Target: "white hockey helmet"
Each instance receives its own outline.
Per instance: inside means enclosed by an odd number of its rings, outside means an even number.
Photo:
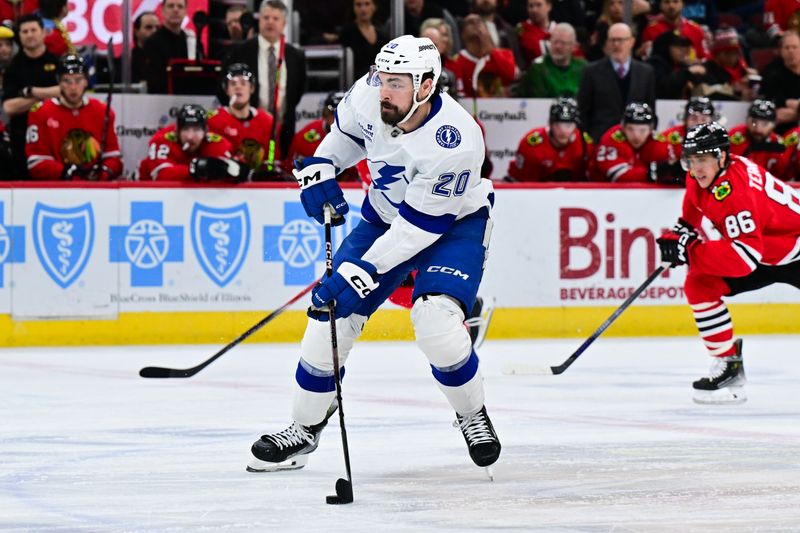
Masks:
[[[381,48],[375,59],[375,67],[378,72],[397,74],[411,74],[414,91],[412,105],[408,114],[400,123],[407,121],[417,108],[431,98],[436,91],[436,86],[442,71],[441,60],[438,50],[432,41],[428,38],[409,35],[403,35],[392,40]],[[422,83],[423,77],[427,72],[432,74],[433,89],[425,99],[418,101],[417,96]]]

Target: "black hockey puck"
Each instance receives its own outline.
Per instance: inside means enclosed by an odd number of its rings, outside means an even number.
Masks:
[[[353,502],[353,495],[352,484],[348,481],[342,478],[339,478],[336,483],[335,487],[336,491],[336,495],[330,495],[326,497],[326,503],[332,505],[348,504]]]

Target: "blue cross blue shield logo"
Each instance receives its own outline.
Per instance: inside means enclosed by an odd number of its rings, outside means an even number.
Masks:
[[[306,285],[316,278],[316,265],[324,260],[324,242],[323,227],[307,216],[300,202],[284,202],[284,224],[274,226],[264,226],[263,240],[264,246],[264,262],[281,261],[284,266],[284,285]],[[344,225],[333,228],[332,241],[339,244],[349,232],[353,229],[360,219],[360,207],[350,204],[350,210]]]
[[[242,266],[248,250],[250,235],[250,221],[249,212],[246,202],[229,208],[217,208],[195,203],[192,211],[191,222],[192,245],[203,271],[220,287],[227,285],[236,275]]]
[[[40,262],[49,276],[60,286],[66,290],[80,275],[87,264],[93,247],[94,233],[94,216],[91,202],[69,208],[62,208],[50,206],[37,202],[33,214],[33,231],[34,246]]]
[[[131,222],[129,226],[110,226],[110,262],[127,262],[131,266],[131,287],[163,287],[163,263],[168,262],[183,262],[183,228],[179,226],[171,226],[163,224],[163,202],[133,201],[131,205]]]
[[[4,287],[4,270],[3,265],[10,263],[25,263],[25,247],[24,226],[18,226],[5,224],[5,206],[4,202],[0,202],[0,288]]]

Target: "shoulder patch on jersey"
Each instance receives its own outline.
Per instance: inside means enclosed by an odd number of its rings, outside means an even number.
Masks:
[[[623,132],[621,131],[623,130],[617,130],[611,135],[611,139],[615,141],[620,143],[625,141],[625,137]]]
[[[653,132],[653,139],[659,142],[666,142],[666,138],[662,133],[658,132]]]
[[[38,101],[30,108],[29,112],[33,113],[40,109],[42,107],[43,103],[42,101]]]
[[[730,195],[732,191],[732,187],[729,181],[726,180],[713,187],[711,191],[714,198],[718,201],[722,201]]]
[[[527,136],[526,141],[529,145],[534,146],[535,146],[542,143],[543,142],[543,138],[540,133],[541,132],[535,131],[534,132]]]
[[[797,131],[791,133],[791,134],[784,138],[783,143],[786,147],[797,145],[800,140],[800,134],[799,136]]]
[[[219,142],[222,140],[222,136],[218,134],[210,132],[208,132],[206,136],[207,141],[212,142]]]
[[[741,131],[737,131],[730,137],[730,141],[731,143],[736,145],[740,145],[745,143],[747,139],[746,138]]]
[[[584,142],[586,142],[588,144],[593,144],[594,142],[593,138],[586,132],[583,132],[583,136]]]
[[[461,135],[458,129],[451,125],[444,125],[439,127],[435,135],[437,143],[442,147],[450,149],[457,147],[461,142]]]
[[[673,131],[668,135],[667,140],[670,144],[676,145],[678,144],[682,144],[683,140],[683,136],[681,135],[679,131]]]
[[[164,136],[167,141],[172,142],[177,142],[177,135],[175,131],[171,131],[167,133]]]
[[[220,110],[214,109],[207,111],[207,118],[212,118],[218,114]]]
[[[311,143],[319,141],[321,138],[321,134],[314,127],[303,134],[303,139],[307,142]]]

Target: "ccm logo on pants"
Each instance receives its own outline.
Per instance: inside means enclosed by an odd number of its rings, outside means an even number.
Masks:
[[[466,274],[457,269],[451,267],[443,266],[428,266],[427,272],[433,273],[440,272],[438,273],[448,274],[462,278],[464,280],[468,280],[470,274]]]

